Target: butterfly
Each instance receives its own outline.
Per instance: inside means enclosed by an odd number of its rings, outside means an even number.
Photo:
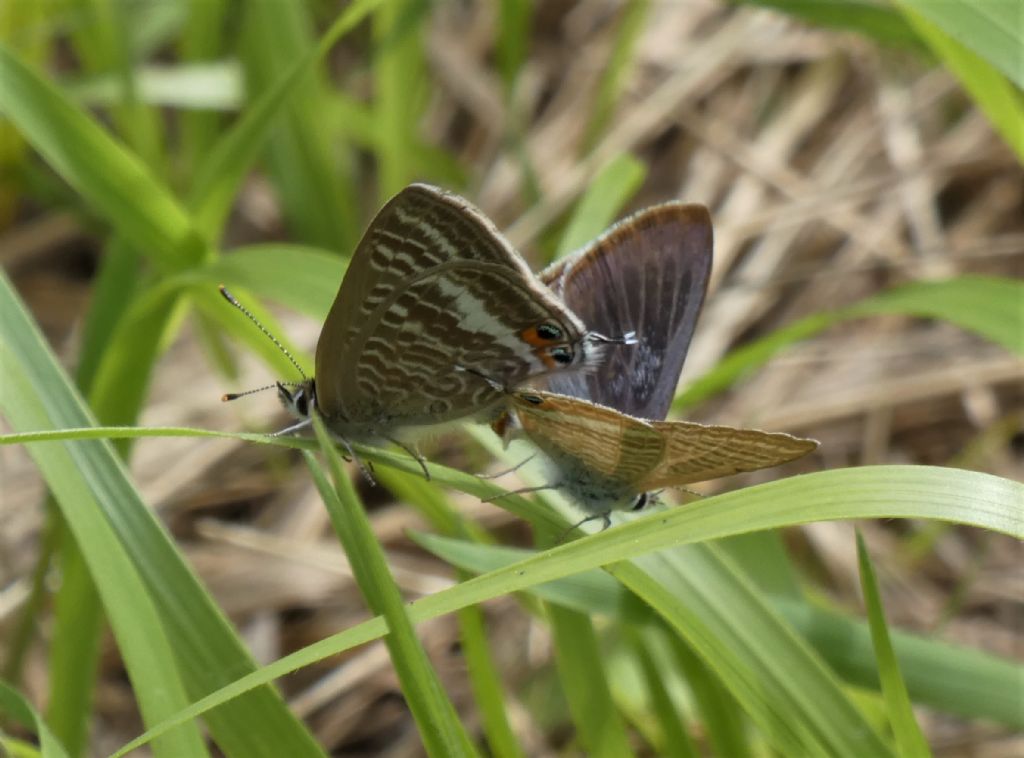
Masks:
[[[322,329],[316,348],[315,377],[294,383],[276,383],[280,400],[299,421],[284,433],[307,427],[315,410],[352,455],[351,442],[393,441],[414,455],[430,477],[420,455],[395,437],[398,430],[439,424],[468,416],[485,417],[504,402],[503,393],[473,379],[469,371],[493,377],[503,386],[516,386],[530,378],[597,365],[607,343],[630,343],[629,334],[615,339],[588,330],[575,314],[538,281],[515,250],[483,213],[459,196],[428,184],[410,184],[378,211],[359,242]],[[228,300],[242,307],[222,288]]]
[[[542,272],[541,278],[569,307],[594,328],[616,330],[625,327],[636,332],[637,344],[631,351],[617,351],[586,373],[541,377],[541,390],[509,390],[507,413],[492,425],[505,439],[522,434],[546,456],[554,468],[553,483],[520,491],[558,488],[593,519],[600,518],[607,528],[612,510],[637,510],[649,503],[651,491],[773,466],[801,457],[818,447],[815,441],[779,433],[663,420],[669,410],[706,292],[712,261],[712,230],[709,212],[702,206],[673,202],[645,209],[619,223],[584,249]]]

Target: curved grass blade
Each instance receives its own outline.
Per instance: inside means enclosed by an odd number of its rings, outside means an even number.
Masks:
[[[169,633],[145,587],[145,581],[103,511],[105,499],[110,496],[104,477],[124,475],[124,470],[114,456],[110,445],[99,440],[34,446],[29,450],[57,503],[93,579],[116,638],[145,722],[153,725],[187,704],[189,698],[178,667]],[[62,420],[62,398],[48,393],[46,384],[37,381],[39,363],[48,363],[47,370],[58,372],[54,359],[40,347],[42,338],[22,310],[5,277],[0,277],[0,365],[4,365],[4,380],[0,385],[0,407],[13,428],[54,426]],[[205,746],[197,728],[192,724],[186,729],[176,729],[155,745],[157,755],[205,755]],[[98,474],[97,466],[108,466],[106,474]],[[72,404],[77,399],[69,393],[67,398]]]
[[[305,453],[305,459],[328,511],[332,525],[343,546],[361,593],[372,611],[385,619],[389,631],[385,641],[405,698],[416,721],[427,753],[433,756],[473,756],[477,754],[456,712],[414,631],[399,590],[389,569],[382,549],[348,476],[343,469],[341,459],[320,417],[313,414],[313,425],[322,453],[326,457],[333,482],[332,487],[310,453]]]
[[[943,3],[927,3],[898,0],[897,4],[915,30],[960,82],[1003,139],[1016,154],[1019,162],[1024,162],[1024,135],[1019,127],[1024,117],[1024,109],[1019,92],[1010,81],[985,58],[986,52],[996,58],[1020,88],[1024,79],[1024,68],[1020,61],[1022,17],[1019,3],[1001,3],[1007,14],[985,28],[977,38],[970,36],[977,33],[967,25],[960,26],[962,19],[958,10],[971,6],[994,5],[986,0],[971,0],[967,2],[948,1]],[[969,36],[975,48],[966,47],[954,38],[957,32]],[[930,14],[925,9],[930,5],[943,10]],[[946,29],[932,22],[942,18]]]
[[[166,271],[197,263],[205,253],[205,245],[194,229],[190,216],[138,158],[124,148],[90,117],[59,90],[23,63],[0,43],[0,89],[5,94],[0,100],[0,110],[55,170],[78,191],[93,209],[138,249],[148,255]]]
[[[893,731],[898,752],[904,758],[931,757],[931,752],[913,713],[912,705],[890,639],[875,575],[862,537],[858,529],[856,536],[858,560],[862,587],[872,640],[874,646],[882,692],[887,706],[886,712]]]
[[[39,753],[41,758],[68,758],[68,754],[40,715],[23,696],[4,682],[0,680],[0,713],[7,718],[15,721],[36,734],[39,741]],[[0,732],[0,753],[8,749],[11,756],[16,755],[14,749],[5,744],[9,739]]]
[[[47,462],[63,449],[71,459],[65,471],[88,483],[90,496],[64,509],[70,524],[74,518],[87,518],[99,537],[76,535],[80,546],[93,550],[90,539],[100,539],[110,529],[112,542],[100,545],[113,556],[123,550],[130,562],[115,575],[138,573],[142,583],[132,602],[154,604],[160,620],[158,636],[165,636],[173,650],[178,672],[190,699],[198,698],[228,683],[241,672],[253,671],[256,666],[244,645],[190,569],[166,532],[135,491],[122,464],[104,442],[48,443],[54,454],[36,456],[41,466],[58,464]],[[9,401],[15,388],[10,380],[0,383],[4,412],[15,428],[89,427],[93,420],[4,277],[0,276],[0,342],[5,348],[5,380],[17,367],[24,379],[18,404]],[[322,752],[312,737],[288,709],[272,687],[262,687],[240,700],[207,715],[206,721],[215,740],[225,752],[249,756],[316,755]],[[45,416],[38,419],[14,416],[19,406],[45,408]],[[168,681],[156,689],[172,692],[173,680],[168,673]],[[150,667],[161,661],[154,656]],[[98,582],[101,595],[107,590]],[[190,749],[177,754],[195,754]]]
[[[594,568],[631,559],[655,550],[761,530],[825,520],[869,518],[924,518],[960,523],[1024,538],[1024,518],[1018,506],[1024,496],[1024,485],[982,473],[923,466],[876,466],[817,473],[776,481],[713,497],[669,512],[657,512],[538,554],[412,603],[408,610],[413,623]],[[383,619],[378,617],[314,644],[235,681],[181,712],[177,716],[123,747],[117,755],[138,747],[166,728],[195,717],[259,685],[334,654],[382,637],[386,629]],[[469,476],[431,465],[433,480],[473,494],[493,493],[494,487]],[[373,461],[414,471],[419,467],[415,461],[379,452]],[[503,506],[515,498],[503,498]]]
[[[1012,352],[1024,355],[1024,344],[1020,332],[1019,304],[1024,300],[1024,283],[1004,278],[968,275],[943,281],[914,283],[878,294],[852,306],[835,312],[815,314],[780,329],[730,353],[712,370],[694,382],[676,398],[673,407],[676,411],[685,410],[720,392],[765,363],[774,355],[788,345],[807,338],[843,321],[877,315],[892,314],[941,319],[976,333],[1005,347]]]
[[[189,194],[188,205],[195,211],[198,225],[211,239],[218,236],[238,187],[245,175],[262,151],[279,115],[299,82],[340,37],[352,29],[384,0],[354,0],[321,38],[317,46],[294,63],[290,69],[269,86],[232,127],[217,142],[201,165]]]

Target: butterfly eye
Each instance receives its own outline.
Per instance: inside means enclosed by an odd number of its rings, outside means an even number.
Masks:
[[[647,505],[648,501],[648,493],[644,492],[639,495],[633,505],[631,509],[633,512],[638,511],[642,509]]]
[[[554,341],[562,338],[563,334],[561,329],[554,325],[549,323],[543,323],[536,327],[537,336],[547,341]]]
[[[556,363],[564,365],[572,363],[574,356],[572,350],[564,346],[561,346],[550,349],[549,353]]]
[[[296,413],[303,418],[309,416],[308,399],[306,393],[300,389],[294,395],[293,400]]]

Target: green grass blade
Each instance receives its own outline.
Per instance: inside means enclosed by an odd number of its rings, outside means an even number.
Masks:
[[[123,658],[145,722],[154,725],[189,702],[176,663],[169,636],[132,560],[103,512],[104,499],[109,496],[102,480],[86,474],[97,461],[107,460],[110,467],[122,474],[108,443],[99,440],[34,446],[29,450],[55,498],[95,582]],[[0,361],[6,370],[0,400],[6,418],[14,429],[51,428],[62,422],[61,399],[50,392],[51,386],[38,381],[32,361],[49,362],[51,371],[58,371],[52,356],[40,349],[42,338],[25,313],[4,276],[0,280]],[[205,755],[202,738],[193,724],[170,732],[155,745],[157,755]]]
[[[180,177],[194,177],[222,130],[223,115],[207,109],[236,109],[239,105],[242,85],[239,67],[235,61],[216,62],[223,53],[228,3],[224,0],[186,0],[185,7],[185,25],[177,42],[177,63],[171,68],[161,70],[158,80],[148,84],[153,77],[149,67],[142,67],[139,74],[140,89],[150,102],[178,107],[179,130]],[[206,106],[203,110],[190,109],[189,104]],[[198,94],[200,103],[193,99]]]
[[[692,545],[649,555],[607,569],[660,614],[720,680],[776,749],[784,754],[887,755],[887,747],[844,693],[839,683],[807,645],[765,603],[759,590],[719,551],[708,545]]]
[[[588,150],[592,148],[605,131],[612,116],[634,53],[634,48],[646,21],[649,7],[649,0],[630,0],[621,9],[614,43],[597,87],[584,142]]]
[[[805,0],[732,0],[735,4],[758,6],[781,11],[807,22],[828,28],[855,31],[888,46],[925,50],[919,38],[900,13],[886,4],[869,2],[861,0],[830,0],[826,3],[812,2]]]
[[[275,301],[320,320],[325,318],[337,294],[346,266],[345,260],[335,254],[320,248],[289,244],[263,244],[237,248],[208,265],[189,273],[193,282],[205,281],[212,291],[218,284],[225,283],[232,291],[236,287],[247,290],[263,298]]]
[[[868,615],[869,625],[877,662],[882,691],[887,706],[886,712],[894,733],[897,750],[903,758],[928,758],[932,755],[913,713],[912,705],[890,639],[879,592],[872,565],[859,530],[856,539],[861,583]]]
[[[588,616],[554,605],[548,605],[547,612],[553,634],[556,663],[562,688],[570,709],[582,750],[585,755],[609,758],[634,755],[629,743],[624,724],[614,703],[604,668],[594,663],[604,659],[591,620]]]
[[[499,9],[498,37],[495,44],[498,66],[507,93],[511,93],[516,77],[528,54],[529,33],[531,20],[534,12],[534,0],[500,0]]]
[[[47,722],[73,757],[83,755],[87,749],[102,634],[106,626],[101,601],[85,560],[66,522],[62,518],[59,527],[61,544],[58,555],[61,584],[53,600],[54,623],[48,658],[50,697],[46,707]],[[51,500],[50,507],[60,510]]]
[[[897,4],[910,9],[928,20],[952,38],[999,70],[1019,87],[1024,88],[1024,6],[1012,0],[947,0],[938,4],[932,0],[900,0]],[[912,17],[910,22],[920,33],[921,29]]]
[[[381,204],[399,192],[412,178],[417,142],[415,131],[426,85],[423,73],[426,69],[420,37],[420,17],[428,8],[427,4],[409,3],[386,3],[376,11],[373,21],[375,48],[373,71],[375,88],[374,115],[377,135],[378,195]]]
[[[68,758],[68,754],[39,714],[23,696],[4,682],[0,680],[0,713],[6,718],[17,722],[37,735],[39,742],[39,755],[43,758]],[[16,755],[12,747],[6,743],[8,739],[0,732],[0,753],[7,749],[11,749],[11,756]]]
[[[1024,729],[1024,715],[1012,693],[1018,691],[1024,670],[1019,664],[992,656],[980,651],[956,646],[896,630],[892,634],[894,647],[913,701],[962,717],[993,720],[1019,730]],[[809,642],[835,671],[852,683],[865,688],[878,689],[880,685],[869,630],[864,622],[802,603],[773,599],[772,604]]]
[[[141,257],[135,249],[122,238],[116,236],[108,243],[105,253],[101,258],[99,272],[93,284],[89,308],[85,321],[79,362],[75,374],[77,384],[83,392],[88,394],[103,356],[122,317],[134,300],[139,278]]]
[[[329,101],[327,84],[316,69],[295,82],[283,108],[284,117],[276,122],[267,145],[267,164],[288,224],[293,231],[292,237],[347,254],[352,250],[361,229],[350,155],[339,133],[329,133],[321,116]],[[315,46],[309,8],[303,3],[260,2],[245,5],[241,48],[249,92],[256,96],[272,88],[279,77],[287,74],[294,61],[308,56]]]
[[[1018,729],[1024,728],[1024,715],[1007,694],[1014,692],[1024,671],[1020,666],[973,649],[952,645],[897,630],[892,632],[894,646],[913,701],[964,717],[991,719]],[[831,668],[851,684],[870,689],[879,688],[876,663],[868,628],[863,621],[819,608],[786,593],[767,597],[772,607],[801,634]],[[583,613],[608,615],[628,624],[650,623],[653,611],[636,601],[628,590],[603,571],[586,571],[531,588],[529,592],[545,600]],[[535,555],[535,551],[501,546],[481,545],[436,535],[413,533],[412,537],[420,546],[461,570],[483,575]],[[749,579],[757,581],[756,571],[741,563]],[[733,537],[718,543],[728,551],[728,543],[741,538]]]
[[[474,604],[663,548],[821,520],[872,518],[923,518],[961,523],[1024,538],[1024,522],[1019,505],[1024,495],[1024,485],[977,472],[921,466],[877,466],[831,471],[786,479],[716,496],[682,508],[649,515],[531,557],[412,603],[409,607],[410,618],[417,623]],[[379,617],[310,646],[235,681],[179,713],[176,717],[122,748],[118,754],[137,747],[173,724],[195,717],[256,687],[301,667],[382,636],[387,628]],[[471,476],[432,464],[432,480],[474,494],[491,494],[495,489]],[[393,465],[412,472],[418,465],[406,457],[379,452],[364,455],[380,465]],[[544,524],[558,526],[562,521],[546,521],[551,511],[528,511]],[[503,506],[516,498],[503,498]]]
[[[561,238],[556,257],[561,257],[587,244],[610,225],[616,215],[640,187],[646,175],[646,167],[642,162],[627,154],[621,154],[611,161],[599,172],[576,208],[567,229]]]
[[[310,453],[305,454],[307,464],[328,510],[331,522],[345,550],[355,578],[366,601],[373,612],[384,617],[389,631],[385,641],[405,698],[416,721],[426,752],[432,756],[474,756],[476,752],[414,631],[399,590],[389,569],[384,554],[349,478],[343,469],[340,457],[319,416],[313,415],[313,424],[321,449],[328,462],[333,482],[331,487]]]
[[[1024,283],[1003,278],[968,275],[936,282],[918,282],[881,293],[843,310],[816,314],[795,322],[730,353],[713,369],[692,384],[676,398],[673,408],[678,411],[692,407],[727,388],[744,376],[762,365],[786,346],[814,335],[833,325],[849,320],[887,314],[895,314],[944,320],[985,337],[1019,354],[1024,354],[1024,321],[1019,304],[1024,301]]]
[[[1024,131],[1019,127],[1024,120],[1024,107],[1019,90],[1015,90],[1012,84],[977,51],[964,46],[924,15],[922,3],[899,0],[898,4],[913,27],[960,82],[1008,145],[1014,150],[1020,162],[1024,162]],[[1002,35],[984,34],[974,42],[996,51],[1012,47],[1015,62],[1010,66],[1019,85],[1024,75],[1024,67],[1021,63],[1022,42],[1019,38],[1024,14],[1019,3],[1006,4],[1010,13],[1016,12],[1016,35],[1008,34],[1010,45]],[[968,3],[949,2],[932,5],[952,8],[967,7]],[[945,19],[952,25],[959,23],[959,16]],[[1000,25],[992,25],[986,31],[998,29]],[[980,3],[984,0],[971,0],[971,4]]]
[[[342,35],[350,31],[384,0],[355,0],[345,10],[321,38],[316,48],[310,51],[299,60],[272,85],[267,88],[242,116],[216,143],[204,160],[189,193],[189,207],[195,210],[198,225],[211,239],[218,237],[237,190],[243,179],[261,153],[276,122],[301,79],[311,71],[316,63]]]
[[[478,606],[469,606],[458,611],[463,654],[465,659],[475,700],[478,708],[490,753],[499,758],[520,758],[524,756],[509,722],[505,700],[506,696],[490,650],[483,613]]]
[[[77,3],[84,22],[72,30],[70,41],[85,70],[95,72],[112,72],[113,96],[110,109],[111,118],[117,132],[122,135],[129,146],[158,176],[164,173],[164,159],[163,130],[158,114],[144,105],[139,97],[134,60],[139,7],[110,1],[92,0]]]
[[[696,708],[699,712],[710,743],[716,755],[744,758],[752,753],[746,737],[745,720],[738,704],[718,678],[681,637],[668,630],[671,649],[677,665],[692,693]]]
[[[173,269],[199,260],[205,248],[194,231],[190,218],[173,197],[150,173],[145,165],[108,135],[92,118],[71,102],[56,88],[24,64],[4,46],[0,45],[0,110],[55,170],[82,195],[91,208],[135,246],[164,268]]]
[[[699,754],[691,738],[682,713],[672,699],[664,683],[666,662],[655,658],[655,653],[648,641],[651,636],[640,630],[626,626],[626,630],[632,651],[639,664],[651,703],[651,708],[661,732],[661,739],[657,746],[659,755],[669,758],[698,758]]]
[[[67,514],[83,518],[92,512],[84,505],[94,501],[102,516],[91,519],[97,524],[106,524],[116,537],[112,545],[103,547],[113,556],[120,550],[128,554],[131,573],[137,572],[144,584],[137,592],[140,606],[152,602],[160,616],[161,630],[171,646],[190,699],[198,698],[228,683],[242,672],[253,671],[256,666],[239,638],[192,572],[152,512],[143,503],[107,444],[77,441],[67,446],[51,445],[52,451],[68,450],[68,470],[86,479],[99,494],[74,503]],[[86,427],[93,421],[4,279],[3,286],[0,304],[4,311],[0,324],[0,338],[14,353],[3,365],[21,365],[33,403],[46,403],[48,422],[15,424],[15,428]],[[225,752],[248,756],[315,755],[321,752],[311,736],[285,706],[273,688],[262,687],[245,698],[207,715],[206,720],[214,738]],[[4,395],[5,415],[13,418]],[[42,463],[55,456],[37,456]],[[170,692],[173,682],[169,681],[163,689]],[[78,541],[84,548],[87,542],[78,536]],[[5,393],[10,382],[2,383]]]

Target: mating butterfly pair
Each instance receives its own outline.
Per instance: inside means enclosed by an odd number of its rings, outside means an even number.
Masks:
[[[610,510],[643,506],[648,491],[776,465],[810,452],[817,443],[785,435],[663,420],[668,411],[702,303],[711,266],[711,225],[704,207],[671,203],[644,210],[620,223],[578,253],[536,276],[484,214],[460,197],[428,185],[414,184],[403,190],[376,215],[356,249],[317,344],[315,380],[277,385],[280,398],[300,422],[286,432],[306,426],[315,411],[344,444],[389,440],[412,452],[395,433],[467,417],[495,421],[495,428],[507,437],[521,432],[554,463],[555,480],[545,487],[563,490],[592,517],[607,519]],[[545,389],[522,389],[529,380]]]

